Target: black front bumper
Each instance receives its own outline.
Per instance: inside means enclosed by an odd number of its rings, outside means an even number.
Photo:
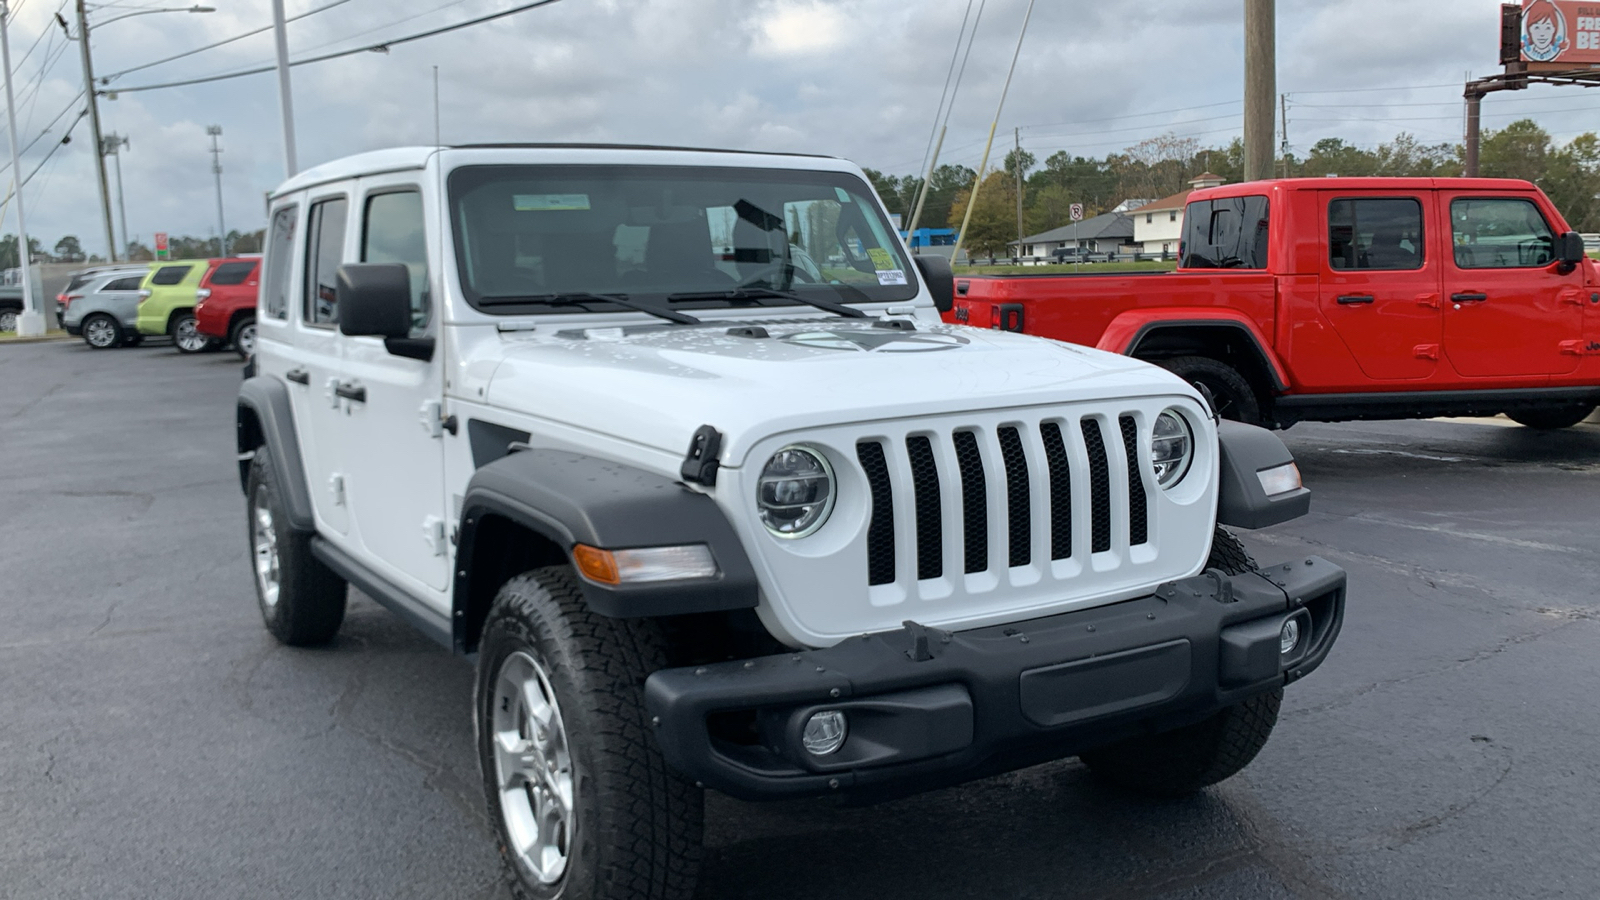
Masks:
[[[1346,577],[1338,566],[1313,557],[1253,574],[1228,576],[1214,570],[1160,587],[1152,595],[1111,605],[1005,625],[951,633],[907,623],[903,629],[848,639],[832,648],[656,672],[646,682],[646,703],[667,763],[704,785],[747,800],[820,794],[892,795],[923,790],[1068,756],[1139,734],[1159,732],[1201,720],[1219,709],[1296,680],[1314,670],[1327,655],[1342,625]],[[807,718],[826,709],[845,713],[847,738],[838,751],[818,757],[803,749],[801,738]],[[1280,632],[1291,617],[1300,625],[1301,639],[1289,654],[1280,653]]]

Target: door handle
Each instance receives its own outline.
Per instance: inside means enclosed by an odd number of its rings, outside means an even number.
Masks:
[[[1488,299],[1487,294],[1481,293],[1456,293],[1451,295],[1452,302],[1457,303],[1468,303],[1483,302]]]
[[[1337,302],[1342,305],[1347,305],[1370,304],[1375,302],[1375,297],[1372,295],[1342,295],[1337,297]]]
[[[353,382],[345,382],[339,384],[335,389],[336,396],[356,402],[365,402],[367,397],[365,387]]]
[[[309,385],[310,376],[308,372],[303,368],[298,367],[285,373],[285,378],[289,381],[303,385]]]

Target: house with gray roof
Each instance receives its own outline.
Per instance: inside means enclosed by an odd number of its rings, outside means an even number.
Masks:
[[[1012,256],[1024,258],[1050,258],[1058,248],[1077,247],[1079,253],[1131,252],[1134,233],[1133,218],[1121,212],[1111,212],[1076,223],[1070,224],[1010,242],[1008,248]]]

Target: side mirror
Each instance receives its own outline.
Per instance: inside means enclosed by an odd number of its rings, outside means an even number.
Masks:
[[[915,264],[931,293],[937,310],[941,313],[951,311],[954,303],[954,278],[950,260],[942,256],[934,255],[920,255],[914,257]]]
[[[411,330],[410,276],[406,265],[398,263],[343,264],[338,270],[336,291],[339,327],[343,334],[353,336],[376,336],[386,338],[407,338]]]
[[[1576,232],[1566,232],[1556,239],[1555,255],[1557,262],[1573,266],[1585,260],[1586,254],[1584,243],[1580,234]]]

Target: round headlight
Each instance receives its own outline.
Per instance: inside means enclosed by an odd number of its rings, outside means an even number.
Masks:
[[[1193,432],[1186,419],[1175,409],[1167,409],[1156,418],[1152,431],[1151,462],[1158,484],[1164,488],[1169,488],[1177,484],[1186,474],[1192,461],[1194,449]]]
[[[796,445],[783,448],[767,461],[758,483],[758,510],[762,523],[773,535],[783,538],[800,538],[813,533],[825,522],[834,505],[834,478],[831,468],[822,454],[808,448]]]

